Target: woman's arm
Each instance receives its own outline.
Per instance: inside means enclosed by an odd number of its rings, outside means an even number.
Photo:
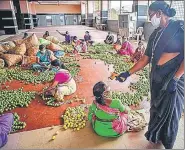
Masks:
[[[58,85],[58,81],[53,81],[50,87],[45,90],[48,91],[54,88]]]
[[[178,70],[175,75],[175,77],[179,79],[184,73],[184,60],[183,60]]]
[[[138,71],[145,67],[149,62],[149,57],[145,55],[129,70],[130,75],[133,74]]]

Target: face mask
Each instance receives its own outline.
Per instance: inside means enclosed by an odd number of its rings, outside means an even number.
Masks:
[[[156,13],[151,19],[151,22],[153,26],[157,28],[158,27],[159,27],[161,19],[161,17],[159,18],[156,17]]]
[[[39,51],[42,53],[43,54],[47,51],[45,50]]]

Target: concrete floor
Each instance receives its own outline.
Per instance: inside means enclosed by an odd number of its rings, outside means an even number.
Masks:
[[[89,123],[85,128],[79,131],[75,132],[70,130],[64,131],[60,130],[61,126],[55,126],[53,130],[50,130],[50,127],[29,131],[11,134],[9,136],[9,140],[6,146],[1,149],[49,149],[53,148],[57,149],[62,148],[84,148],[107,149],[148,149],[155,148],[145,139],[144,134],[147,130],[147,126],[143,131],[135,133],[127,133],[120,137],[115,139],[111,138],[104,138],[99,136],[95,134],[91,128]],[[50,33],[50,34],[57,37],[62,41],[64,40],[64,37],[60,35],[56,32],[57,29],[62,32],[69,31],[71,35],[76,35],[80,38],[82,38],[86,30],[90,31],[93,40],[97,42],[103,42],[108,32],[103,31],[99,31],[93,28],[82,26],[64,26],[62,27],[55,27],[39,28],[28,30],[28,34],[35,33],[38,37],[42,37],[42,36],[47,29]],[[109,71],[108,72],[105,66],[103,70],[101,69],[102,63],[100,60],[97,64],[99,65],[94,65],[93,60],[88,63],[85,63],[86,60],[82,60],[83,68],[81,75],[84,76],[84,83],[82,83],[82,86],[88,85],[91,89],[93,85],[90,85],[90,82],[96,83],[98,80],[102,80],[108,83],[107,79]],[[184,149],[184,118],[183,116],[180,122],[179,130],[176,142],[174,148],[177,149]],[[118,84],[114,82],[109,82],[109,84],[113,90],[128,89],[121,85],[117,86]],[[91,72],[85,70],[89,68],[92,70],[96,70],[93,75],[96,76],[96,79],[92,78],[85,78],[91,76]],[[7,38],[5,41],[10,40],[18,39],[22,36],[21,34],[16,36]],[[59,133],[54,141],[49,142],[53,135],[57,130]],[[82,93],[89,93],[89,98],[92,97],[90,89],[85,89]],[[149,105],[144,102],[139,106],[142,107],[149,108]],[[146,117],[148,121],[149,115],[146,111]],[[105,71],[104,76],[99,74]],[[0,40],[1,42],[1,35]]]

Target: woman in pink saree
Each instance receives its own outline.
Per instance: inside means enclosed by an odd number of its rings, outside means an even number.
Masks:
[[[124,41],[120,50],[119,50],[116,52],[120,55],[125,55],[132,56],[134,53],[133,48],[131,44],[128,40],[128,38],[124,38]]]

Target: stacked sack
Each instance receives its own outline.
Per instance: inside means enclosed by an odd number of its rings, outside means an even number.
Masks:
[[[23,40],[17,40],[13,42],[12,41],[4,43],[5,44],[0,45],[0,58],[2,58],[4,60],[8,67],[12,66],[23,61],[23,57],[24,59],[26,54],[29,57],[36,57],[36,55],[38,51],[39,45],[39,41],[36,35],[34,34],[31,35],[31,36]]]

